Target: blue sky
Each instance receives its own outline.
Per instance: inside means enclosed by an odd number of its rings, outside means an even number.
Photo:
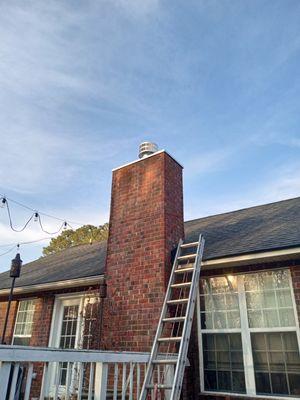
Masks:
[[[101,224],[108,220],[111,177],[111,168],[136,159],[139,142],[146,140],[155,141],[184,165],[185,220],[293,197],[300,195],[299,155],[300,151],[300,27],[300,1],[257,1],[213,0],[165,1],[161,0],[37,1],[12,1],[0,2],[0,193],[45,212],[79,222]],[[0,208],[0,245],[45,237],[34,223],[22,235],[9,230],[5,213]],[[42,243],[20,247],[22,258],[26,262],[41,256]],[[15,206],[12,210],[16,224],[21,225],[30,214]],[[0,271],[7,269],[14,252],[0,258]],[[58,223],[50,219],[44,221],[48,229],[55,229]],[[0,253],[10,248],[1,246]]]

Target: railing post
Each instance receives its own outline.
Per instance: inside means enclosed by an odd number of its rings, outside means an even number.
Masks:
[[[46,394],[46,388],[48,388],[48,363],[44,363],[43,369],[43,373],[41,386],[40,393],[40,400],[43,400]]]
[[[6,400],[7,391],[9,380],[11,368],[11,363],[2,362],[0,370],[0,386],[1,390],[0,391],[0,400]]]
[[[12,381],[11,380],[10,391],[9,400],[14,400],[15,395],[16,393],[17,383],[19,371],[20,364],[19,363],[15,363],[14,365]]]
[[[107,388],[108,370],[108,364],[106,363],[96,363],[95,376],[95,385],[94,400],[101,400],[106,399]]]
[[[31,387],[32,382],[33,370],[33,365],[34,364],[30,363],[29,364],[27,375],[25,391],[24,400],[29,400]]]
[[[165,367],[165,384],[168,385],[172,386],[173,385],[174,377],[174,366],[172,365],[168,365],[166,366]],[[171,398],[171,390],[165,390],[165,399],[168,400]]]

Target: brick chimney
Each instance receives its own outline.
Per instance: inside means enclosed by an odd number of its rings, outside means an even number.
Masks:
[[[171,251],[176,247],[179,240],[184,234],[183,211],[182,166],[165,151],[157,151],[153,153],[153,145],[148,154],[144,142],[141,146],[141,159],[113,170],[109,233],[106,264],[107,296],[104,303],[104,312],[101,336],[101,347],[105,349],[129,351],[149,351],[153,341],[168,281],[171,264]]]

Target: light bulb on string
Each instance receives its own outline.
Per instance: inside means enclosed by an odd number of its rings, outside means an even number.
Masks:
[[[0,205],[1,208],[4,208],[6,204],[7,201],[5,197],[2,197]]]

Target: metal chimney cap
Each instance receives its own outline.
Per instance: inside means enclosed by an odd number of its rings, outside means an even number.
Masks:
[[[144,142],[140,144],[139,149],[139,158],[141,159],[146,157],[158,151],[158,146],[156,143],[150,142]]]

